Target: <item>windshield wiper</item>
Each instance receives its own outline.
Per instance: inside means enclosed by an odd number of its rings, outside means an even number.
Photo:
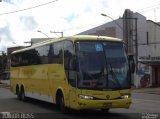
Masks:
[[[115,80],[119,86],[120,89],[121,87],[121,86],[120,82],[119,82],[117,77],[115,73],[112,68],[112,66],[113,65],[109,64],[110,68],[110,73],[111,71],[112,76]]]

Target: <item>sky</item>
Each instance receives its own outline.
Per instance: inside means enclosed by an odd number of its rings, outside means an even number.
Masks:
[[[22,46],[29,45],[23,42],[29,41],[33,38],[59,37],[62,35],[58,33],[56,34],[49,31],[63,32],[65,36],[69,36],[74,35],[81,32],[94,27],[111,21],[111,19],[103,16],[101,16],[101,12],[106,14],[114,19],[117,19],[123,15],[125,9],[129,9],[133,11],[133,12],[137,12],[143,15],[148,19],[156,22],[160,22],[160,0],[3,0],[0,3],[0,51],[6,51],[7,47]],[[37,31],[42,31],[40,32]]]

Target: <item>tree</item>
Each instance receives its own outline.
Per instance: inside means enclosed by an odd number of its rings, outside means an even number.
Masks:
[[[2,52],[2,55],[0,57],[0,79],[4,79],[5,75],[5,70],[7,63],[7,57],[6,53]]]

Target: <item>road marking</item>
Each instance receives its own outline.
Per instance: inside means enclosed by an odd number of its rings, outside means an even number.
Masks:
[[[132,99],[135,101],[146,101],[153,102],[160,103],[160,101],[154,100],[150,100],[138,99]]]

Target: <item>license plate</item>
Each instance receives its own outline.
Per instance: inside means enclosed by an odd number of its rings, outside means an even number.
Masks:
[[[104,102],[103,107],[108,108],[112,107],[112,103],[105,103]]]

